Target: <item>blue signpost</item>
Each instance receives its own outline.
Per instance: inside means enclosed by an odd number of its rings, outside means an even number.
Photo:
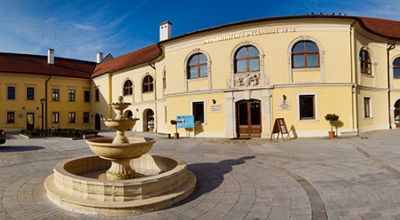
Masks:
[[[184,116],[177,116],[177,128],[194,128],[194,116],[192,115],[188,115]]]

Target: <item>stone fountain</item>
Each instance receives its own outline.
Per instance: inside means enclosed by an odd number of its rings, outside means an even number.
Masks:
[[[125,131],[133,127],[138,119],[132,118],[124,118],[123,111],[131,104],[122,102],[124,98],[120,97],[119,102],[111,104],[117,115],[114,119],[104,119],[105,125],[117,131],[114,138],[97,138],[85,141],[97,156],[89,156],[66,160],[56,165],[52,174],[46,179],[44,184],[48,197],[56,204],[65,209],[75,212],[116,216],[123,215],[133,215],[165,208],[184,199],[192,193],[196,184],[196,176],[187,169],[186,161],[169,156],[152,155],[148,154],[155,141],[151,138],[129,138],[125,137]]]

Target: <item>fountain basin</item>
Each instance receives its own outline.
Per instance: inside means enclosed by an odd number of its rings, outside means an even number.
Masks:
[[[122,118],[120,119],[103,119],[104,122],[106,126],[112,129],[117,130],[125,130],[123,131],[130,129],[135,125],[137,120],[140,120],[136,118]]]
[[[194,174],[187,169],[186,162],[180,159],[168,156],[150,155],[146,154],[138,158],[131,160],[130,165],[136,172],[141,174],[144,177],[125,180],[104,180],[96,178],[97,174],[105,172],[112,163],[96,156],[85,157],[67,160],[56,165],[54,169],[54,173],[45,180],[45,187],[49,198],[58,205],[68,210],[83,213],[111,215],[134,215],[152,211],[164,208],[184,199],[191,194],[195,187],[196,183],[196,178]]]

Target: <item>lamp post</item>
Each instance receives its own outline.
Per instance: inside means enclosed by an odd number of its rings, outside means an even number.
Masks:
[[[44,105],[46,101],[46,99],[42,98],[41,100],[40,98],[41,108],[41,117],[42,115],[41,120],[41,128],[43,131],[44,125]]]

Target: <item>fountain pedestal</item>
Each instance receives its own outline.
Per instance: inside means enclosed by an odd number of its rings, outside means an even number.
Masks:
[[[168,156],[147,155],[156,140],[149,138],[129,138],[125,137],[125,131],[133,127],[138,119],[124,118],[122,113],[130,104],[124,102],[121,96],[119,102],[110,104],[117,113],[115,119],[105,119],[104,123],[109,127],[116,130],[115,138],[97,138],[85,141],[97,156],[76,158],[59,163],[54,169],[54,173],[47,178],[44,184],[49,198],[55,203],[63,208],[77,212],[94,214],[115,215],[130,215],[162,209],[182,200],[192,193],[196,184],[196,176],[188,170],[185,161]],[[106,172],[105,179],[98,178],[99,175],[103,177]]]

